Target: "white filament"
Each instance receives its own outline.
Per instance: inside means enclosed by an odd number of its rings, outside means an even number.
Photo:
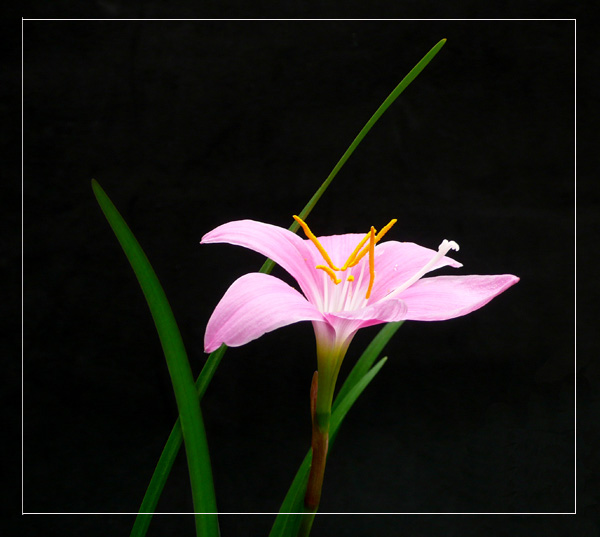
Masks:
[[[358,279],[355,283],[353,287],[353,294],[351,298],[349,306],[345,309],[352,311],[358,309],[364,305],[365,298],[363,292],[364,291],[361,287],[363,279],[367,262],[361,263],[361,268]]]
[[[366,302],[364,294],[365,290],[360,288],[364,279],[365,271],[366,263],[361,263],[359,272],[353,274],[355,280],[348,280],[350,274],[346,275],[341,284],[335,285],[327,274],[323,273],[323,293],[318,305],[320,310],[326,312],[349,311],[355,310],[365,306]]]

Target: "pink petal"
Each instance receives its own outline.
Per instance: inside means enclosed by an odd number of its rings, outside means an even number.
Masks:
[[[400,293],[399,298],[406,302],[408,309],[406,318],[410,320],[429,321],[446,320],[467,314],[485,305],[492,299],[520,280],[512,274],[497,275],[441,276],[421,279],[404,291]]]
[[[385,300],[372,304],[360,309],[351,311],[343,311],[324,314],[328,321],[334,328],[339,339],[344,339],[355,333],[358,329],[383,323],[403,320],[407,318],[408,309],[404,301],[395,298],[393,299]]]
[[[297,291],[284,282],[272,276],[259,273],[250,273],[241,277],[231,285],[215,309],[208,323],[205,336],[205,352],[211,352],[216,349],[223,343],[233,347],[240,346],[280,327],[304,320],[324,320],[323,315]]]
[[[312,254],[304,240],[288,230],[277,226],[251,220],[240,220],[224,224],[207,233],[201,240],[201,244],[218,243],[226,243],[246,247],[262,254],[273,260],[293,276],[298,282],[306,296],[314,302],[316,298],[316,293],[319,286],[316,282],[316,272],[312,260]]]
[[[334,264],[341,268],[345,262],[361,240],[365,235],[365,233],[361,234],[348,233],[348,234],[325,236],[318,237],[319,241],[330,256]],[[311,241],[306,240],[307,244],[313,256],[313,262],[316,264],[325,264],[320,253]]]
[[[375,278],[373,290],[371,294],[371,301],[377,301],[407,281],[420,270],[437,254],[437,250],[426,248],[413,243],[407,242],[388,241],[377,245],[375,249]],[[462,264],[446,256],[441,258],[431,270],[435,270],[444,266],[450,266],[458,269]]]

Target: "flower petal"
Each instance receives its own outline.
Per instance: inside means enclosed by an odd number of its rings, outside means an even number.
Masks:
[[[300,293],[278,278],[260,273],[250,273],[241,277],[231,285],[215,309],[208,323],[205,336],[205,352],[211,352],[224,343],[233,347],[240,346],[280,327],[304,320],[324,320],[323,315]]]
[[[364,238],[365,234],[348,233],[347,234],[324,236],[318,237],[318,239],[333,261],[340,269],[350,255],[354,250],[360,241]],[[324,264],[321,255],[313,244],[308,244],[313,256],[313,261],[317,264]]]
[[[316,282],[316,272],[312,260],[312,255],[306,242],[298,236],[286,229],[273,225],[251,220],[240,220],[223,224],[206,234],[201,240],[201,244],[218,243],[226,243],[246,247],[262,254],[276,262],[295,278],[304,292],[311,302],[315,302],[317,297],[316,292],[319,286]]]
[[[508,274],[499,275],[441,276],[421,279],[407,289],[400,293],[399,298],[406,302],[408,309],[406,318],[410,320],[429,321],[446,320],[467,314],[483,306],[496,296],[519,281],[518,277]]]
[[[351,311],[343,311],[324,314],[328,321],[334,328],[339,339],[345,339],[349,336],[354,334],[358,329],[383,323],[403,320],[407,318],[408,306],[400,299],[395,298],[387,300],[383,300],[360,309]]]
[[[371,294],[371,301],[377,301],[408,280],[418,272],[437,254],[437,250],[426,248],[410,242],[387,241],[375,246],[375,271],[376,275],[373,290]],[[445,266],[450,266],[458,269],[462,264],[444,255],[434,266],[431,271]]]

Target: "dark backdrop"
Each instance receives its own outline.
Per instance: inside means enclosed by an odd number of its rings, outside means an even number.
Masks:
[[[169,377],[149,313],[134,276],[93,197],[89,180],[96,178],[115,202],[150,258],[170,300],[196,375],[204,362],[203,335],[211,311],[234,278],[261,267],[262,257],[232,246],[199,246],[202,235],[224,221],[251,218],[287,227],[376,108],[399,81],[440,38],[449,38],[445,47],[374,128],[339,175],[309,219],[317,234],[360,232],[395,217],[399,220],[390,237],[435,248],[444,237],[459,242],[460,274],[514,273],[522,281],[475,314],[443,323],[405,323],[386,350],[389,361],[346,418],[328,463],[321,510],[325,512],[573,512],[574,491],[574,23],[562,21],[254,21],[25,21],[24,30],[24,510],[31,512],[135,512],[176,415]],[[226,354],[203,402],[219,507],[224,512],[276,512],[310,440],[308,389],[315,365],[313,329],[306,323],[281,329]],[[592,534],[594,528],[583,517],[319,517],[313,535],[532,535]],[[133,517],[30,517],[26,526],[46,534],[127,535]],[[192,510],[185,460],[180,456],[158,507],[163,513]],[[273,516],[222,517],[223,535],[266,535]],[[148,535],[193,533],[192,517],[157,517]],[[349,350],[342,376],[378,330],[360,332]],[[582,479],[579,512],[593,503]]]

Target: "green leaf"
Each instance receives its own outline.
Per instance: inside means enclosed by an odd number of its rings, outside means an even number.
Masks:
[[[351,388],[346,396],[341,400],[336,409],[332,414],[331,423],[331,434],[336,434],[338,429],[346,415],[358,397],[383,366],[387,360],[387,357],[384,357],[376,364]]]
[[[287,537],[296,535],[303,514],[304,496],[310,468],[311,458],[311,451],[309,450],[302,463],[283,502],[271,531],[269,537]],[[379,371],[388,358],[384,357],[371,369],[350,389],[342,400],[336,397],[337,407],[332,413],[330,425],[330,439],[329,446],[332,447],[339,428],[344,418],[359,396]]]
[[[330,174],[298,215],[302,220],[306,220],[308,216],[335,177],[367,134],[388,108],[421,72],[436,55],[446,42],[446,39],[442,39],[433,47],[401,81],[379,107],[359,133],[334,167]],[[266,270],[271,271],[275,264],[272,260],[267,259],[263,265],[261,271]],[[290,231],[296,232],[299,228],[299,224],[295,220],[290,227]]]
[[[152,517],[169,475],[176,457],[182,444],[183,438],[180,419],[178,418],[175,423],[164,447],[144,497],[130,535],[134,537],[142,537],[147,533]],[[225,344],[210,354],[196,382],[196,389],[200,400],[201,400],[227,348]]]
[[[387,323],[383,326],[353,367],[339,391],[331,409],[335,411],[337,405],[345,398],[347,394],[358,381],[366,374],[389,341],[392,337],[402,325],[405,321]]]
[[[196,527],[197,535],[218,537],[219,532],[216,503],[207,441],[196,389],[188,359],[179,330],[167,299],[155,273],[141,247],[117,209],[97,182],[92,179],[92,188],[101,208],[129,261],[141,287],[151,312],[165,356],[175,395],[185,443],[195,513],[214,513],[203,515],[196,515]]]

